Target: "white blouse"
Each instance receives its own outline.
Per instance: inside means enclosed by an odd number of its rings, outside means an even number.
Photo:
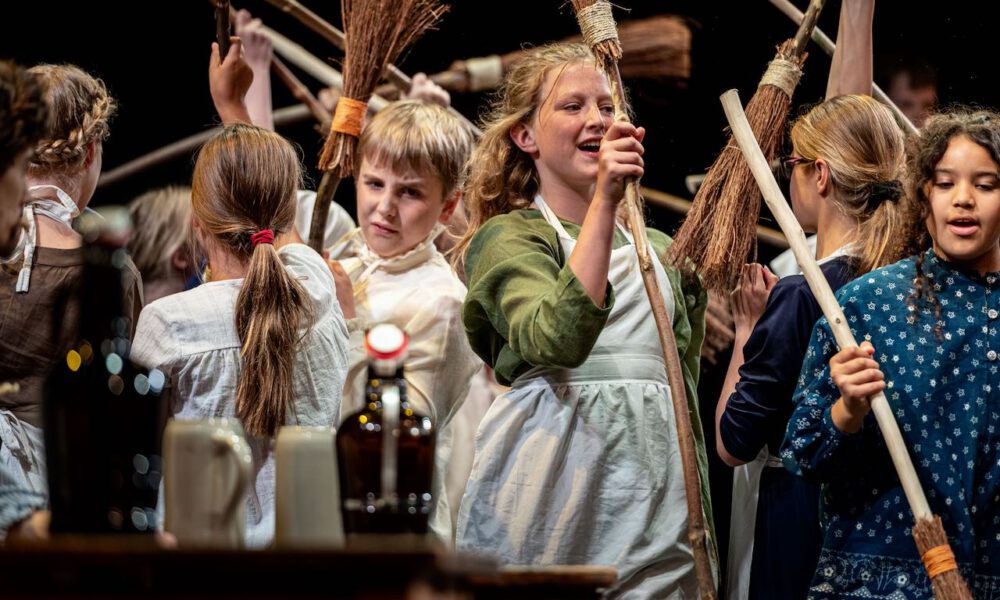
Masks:
[[[235,396],[241,368],[240,342],[235,325],[235,304],[243,279],[234,279],[206,283],[194,289],[162,298],[146,306],[140,314],[131,355],[133,361],[148,368],[157,368],[167,376],[171,386],[172,412],[177,420],[235,416]],[[298,279],[313,301],[316,319],[297,350],[293,378],[294,404],[290,407],[286,423],[292,425],[336,425],[346,376],[349,338],[342,311],[336,297],[334,281],[325,261],[306,245],[292,244],[279,248],[278,253],[287,270]],[[274,439],[249,436],[254,462],[254,482],[247,499],[246,526],[246,543],[249,548],[267,546],[274,537],[275,487]]]

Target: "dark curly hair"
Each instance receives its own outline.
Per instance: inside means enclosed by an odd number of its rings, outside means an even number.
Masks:
[[[958,107],[931,117],[919,134],[912,135],[907,143],[906,194],[908,200],[905,206],[907,229],[903,238],[909,242],[908,254],[917,254],[914,290],[907,300],[918,319],[921,306],[933,307],[936,322],[940,322],[941,307],[934,292],[933,284],[923,272],[924,251],[931,246],[931,238],[926,223],[930,213],[929,189],[934,177],[935,168],[945,154],[952,139],[959,136],[966,136],[986,150],[994,162],[1000,165],[1000,113],[985,109]]]
[[[47,112],[40,87],[34,78],[29,76],[23,68],[10,61],[2,60],[0,64],[0,173],[5,172],[23,151],[33,147],[43,134],[47,116]]]

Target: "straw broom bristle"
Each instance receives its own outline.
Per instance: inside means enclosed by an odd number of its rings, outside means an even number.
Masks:
[[[344,66],[343,97],[368,102],[387,64],[395,62],[405,49],[435,24],[448,9],[437,0],[342,0],[342,15],[346,47]],[[325,171],[339,169],[342,177],[352,176],[354,169],[354,155],[358,139],[354,136],[331,132],[320,154],[319,168]]]
[[[717,292],[726,292],[732,289],[743,264],[755,249],[756,225],[762,195],[739,149],[731,138],[708,171],[705,179],[695,198],[692,208],[675,238],[670,253],[672,263],[679,268],[697,270],[707,288]],[[790,97],[776,86],[767,84],[759,87],[746,108],[747,117],[766,157],[772,161],[779,151],[790,106]],[[778,49],[778,56],[787,60],[796,60],[801,65],[806,55],[790,57],[795,42],[788,40]]]
[[[973,597],[964,579],[959,571],[955,569],[942,573],[931,580],[934,596],[938,600],[972,600]],[[934,515],[933,519],[917,519],[913,528],[913,535],[919,552],[922,557],[928,550],[936,547],[949,544],[948,539],[943,527],[940,517]]]

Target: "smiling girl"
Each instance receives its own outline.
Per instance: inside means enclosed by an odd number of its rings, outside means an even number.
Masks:
[[[510,565],[598,564],[615,566],[619,575],[610,597],[694,598],[698,591],[687,537],[684,484],[672,408],[659,341],[629,233],[617,217],[626,178],[643,175],[643,129],[614,122],[609,86],[584,45],[558,44],[532,50],[509,72],[474,156],[465,200],[470,212],[470,232],[462,242],[469,290],[462,316],[473,348],[512,390],[496,399],[479,427],[473,470],[459,513],[458,548],[495,555]],[[706,296],[700,288],[683,289],[678,274],[656,262],[656,274],[674,326],[698,448],[702,482],[706,482],[704,445],[695,392]],[[659,231],[648,231],[654,255],[662,257],[671,240]],[[702,499],[711,520],[706,488]]]
[[[1000,114],[978,110],[938,115],[911,141],[908,156],[908,190],[915,223],[925,227],[918,237],[932,246],[920,254],[872,272],[844,286],[837,295],[856,337],[865,339],[861,346],[837,350],[826,319],[816,325],[802,371],[793,414],[781,453],[787,467],[824,484],[822,511],[825,539],[809,597],[932,598],[931,587],[910,533],[913,518],[869,405],[869,395],[884,390],[899,424],[933,513],[941,517],[959,566],[977,598],[993,597],[1000,588],[1000,522],[995,508],[1000,496],[1000,415],[992,391],[999,384],[997,318],[1000,313]]]

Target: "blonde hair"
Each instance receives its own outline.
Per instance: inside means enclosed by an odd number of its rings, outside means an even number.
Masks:
[[[441,106],[418,100],[407,100],[393,103],[375,115],[365,127],[359,141],[357,166],[364,159],[374,163],[387,166],[397,172],[429,173],[441,181],[446,197],[464,184],[466,164],[475,141],[470,125]]]
[[[76,66],[42,64],[31,68],[27,71],[38,83],[42,90],[44,100],[49,112],[43,137],[35,146],[29,170],[33,175],[58,174],[72,174],[82,167],[87,154],[87,145],[92,142],[105,140],[109,133],[109,121],[116,111],[116,103],[101,80],[93,77]]]
[[[191,187],[169,186],[146,192],[129,203],[129,212],[133,223],[134,233],[128,244],[128,251],[140,272],[144,283],[165,279],[171,275],[173,255],[184,246],[190,246],[192,242],[192,228]]]
[[[901,204],[902,186],[899,181],[905,160],[903,135],[888,108],[869,96],[843,95],[826,100],[795,121],[791,133],[794,153],[808,160],[823,159],[829,167],[830,179],[835,192],[831,197],[840,211],[856,220],[857,226],[854,242],[857,252],[859,273],[864,273],[900,259],[897,231],[904,221]]]
[[[492,217],[528,206],[533,200],[539,189],[538,177],[532,158],[515,145],[510,134],[516,124],[530,122],[543,101],[542,88],[547,74],[554,68],[567,66],[573,63],[593,63],[592,51],[585,45],[578,43],[554,43],[530,50],[511,67],[492,102],[482,126],[483,134],[473,152],[470,161],[471,167],[463,198],[469,221],[469,228],[454,250],[454,260],[460,260],[476,231]]]
[[[236,301],[235,312],[236,329],[241,341],[242,370],[236,393],[236,413],[249,434],[273,437],[285,420],[293,399],[293,367],[301,329],[310,327],[313,321],[313,304],[301,284],[286,271],[273,244],[265,243],[253,245],[251,235],[269,228],[277,236],[293,227],[296,208],[295,197],[301,178],[300,161],[292,145],[278,134],[254,126],[236,125],[227,127],[208,141],[199,153],[193,174],[192,207],[199,224],[231,253],[248,264],[247,274]]]

